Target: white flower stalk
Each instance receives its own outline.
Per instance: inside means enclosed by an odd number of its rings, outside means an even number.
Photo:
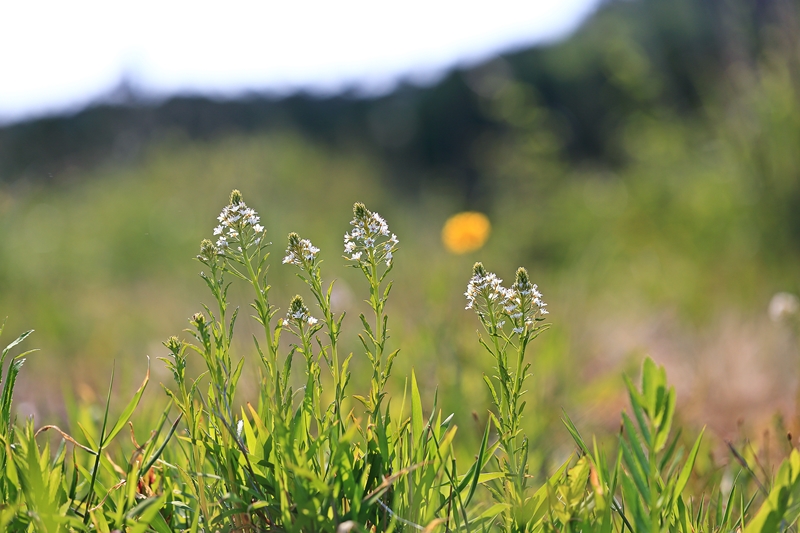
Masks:
[[[260,223],[260,218],[256,211],[245,204],[241,194],[237,189],[231,192],[229,205],[223,208],[217,219],[220,224],[214,228],[213,235],[218,237],[216,246],[220,254],[224,254],[231,249],[233,244],[237,244],[236,249],[240,251],[260,242],[265,232],[264,228]]]
[[[283,264],[292,264],[309,271],[314,267],[317,255],[320,250],[316,247],[307,239],[300,239],[299,235],[295,233],[290,233],[288,237],[288,245],[286,250],[286,254],[283,260]]]
[[[397,250],[399,242],[395,234],[390,233],[388,225],[384,219],[377,213],[370,212],[362,203],[355,203],[354,208],[354,218],[350,223],[354,228],[344,235],[344,248],[345,258],[362,266],[365,262],[384,263],[388,268],[392,265],[394,254]]]
[[[543,316],[548,314],[546,308],[547,304],[542,299],[542,295],[539,291],[537,285],[531,283],[527,270],[521,266],[516,273],[515,282],[510,289],[506,291],[506,299],[504,305],[504,312],[514,325],[512,332],[521,335],[527,330],[533,330],[537,321],[543,320]]]
[[[502,319],[504,308],[509,298],[509,289],[502,287],[502,280],[493,273],[487,272],[482,263],[478,262],[473,266],[473,275],[468,284],[465,294],[467,301],[466,309],[474,309],[483,323],[489,330],[493,334],[503,327],[505,321]]]

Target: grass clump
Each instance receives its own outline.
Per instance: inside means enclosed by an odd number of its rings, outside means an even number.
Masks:
[[[293,296],[284,314],[271,300],[268,280],[269,242],[259,215],[234,189],[210,238],[202,241],[197,259],[214,302],[189,318],[190,342],[173,335],[164,344],[174,384],[164,388],[170,403],[149,423],[153,430],[145,443],[137,442],[131,424],[130,439],[121,438],[139,404],[150,373],[117,418],[110,411],[111,387],[102,416],[92,419],[75,412],[76,437],[52,425],[36,430],[32,420],[19,424],[11,416],[11,394],[26,353],[13,356],[4,375],[0,409],[0,529],[7,531],[251,532],[448,531],[483,532],[593,531],[608,532],[783,531],[793,527],[800,510],[800,454],[793,450],[773,479],[759,480],[747,458],[742,457],[731,486],[723,491],[712,477],[696,470],[702,431],[685,452],[680,432],[673,432],[675,390],[668,386],[664,369],[646,359],[639,387],[627,381],[633,417],[622,414],[622,428],[615,446],[588,445],[565,412],[563,421],[576,446],[574,452],[545,480],[533,475],[528,460],[530,449],[523,422],[531,343],[546,329],[547,304],[525,268],[519,268],[510,286],[476,262],[464,296],[485,330],[478,340],[494,361],[494,375],[484,377],[493,405],[477,452],[465,465],[454,449],[457,427],[437,408],[438,397],[426,408],[413,370],[402,398],[393,402],[386,390],[399,349],[390,347],[388,302],[393,286],[389,278],[400,244],[383,217],[357,202],[344,242],[344,260],[364,275],[369,312],[361,315],[359,366],[368,362],[369,390],[360,395],[350,391],[352,353],[339,353],[345,315],[332,307],[333,283],[324,281],[319,247],[291,232],[282,262],[296,269],[309,294]],[[233,282],[250,288],[252,316],[259,327],[252,344],[259,363],[258,396],[242,403],[239,388],[246,361],[233,342],[239,313],[227,294]],[[0,364],[29,335],[28,331],[3,350]],[[194,353],[203,362],[201,374],[190,375]],[[54,451],[44,434],[55,435],[59,443]],[[694,492],[705,484],[709,493]]]

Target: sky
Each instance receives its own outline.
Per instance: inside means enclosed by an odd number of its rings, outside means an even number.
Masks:
[[[0,1],[0,124],[75,110],[109,93],[124,79],[140,92],[155,97],[192,93],[226,98],[253,91],[287,94],[300,89],[321,94],[333,94],[350,88],[370,95],[389,91],[400,80],[423,84],[435,81],[446,69],[479,63],[498,53],[565,37],[596,9],[599,0],[497,0],[489,1],[413,0],[389,2],[358,0],[317,1],[229,0],[225,2],[149,0],[134,2],[80,0],[38,1]]]

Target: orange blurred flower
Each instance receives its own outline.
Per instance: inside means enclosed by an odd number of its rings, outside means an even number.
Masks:
[[[446,248],[451,252],[457,254],[462,254],[480,249],[485,243],[491,231],[491,225],[488,218],[484,214],[477,212],[463,212],[452,216],[446,221],[442,231],[442,240]]]

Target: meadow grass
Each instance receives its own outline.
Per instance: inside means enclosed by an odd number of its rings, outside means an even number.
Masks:
[[[610,442],[587,441],[565,411],[562,432],[573,440],[572,454],[545,475],[534,449],[554,435],[529,436],[522,421],[536,412],[528,405],[533,343],[546,331],[547,303],[525,268],[520,267],[509,286],[478,262],[466,276],[466,308],[475,311],[482,330],[472,344],[488,353],[492,364],[483,371],[491,406],[479,443],[468,457],[456,452],[457,432],[454,416],[442,411],[437,393],[426,403],[416,374],[397,376],[394,363],[403,357],[403,339],[390,336],[396,317],[386,308],[393,291],[392,272],[403,253],[400,240],[381,215],[356,202],[341,257],[361,277],[366,310],[354,319],[337,310],[333,302],[334,282],[322,277],[322,250],[296,233],[289,233],[282,263],[295,272],[306,289],[280,310],[269,283],[272,245],[258,213],[234,190],[196,256],[212,301],[190,317],[186,334],[166,339],[164,362],[172,375],[157,414],[136,420],[148,430],[138,441],[132,422],[150,379],[150,369],[126,405],[111,409],[113,374],[103,409],[79,403],[68,408],[70,433],[55,425],[37,426],[35,420],[17,421],[11,404],[14,386],[28,352],[16,353],[31,332],[25,332],[3,350],[0,362],[5,365],[0,411],[0,529],[6,531],[128,531],[133,532],[210,531],[597,531],[601,532],[712,531],[772,532],[793,529],[800,512],[800,453],[792,449],[774,476],[762,469],[752,448],[731,449],[735,459],[726,466],[702,467],[699,461],[703,432],[687,442],[675,428],[676,396],[663,368],[645,358],[639,386],[626,379],[631,415],[622,414],[619,437]],[[234,340],[242,328],[240,319],[258,324],[251,339],[257,372],[245,371],[245,353]],[[251,297],[250,318],[241,318],[228,293],[235,285],[248,290]],[[344,340],[346,319],[358,324],[357,350],[343,350]],[[353,365],[367,370],[367,383],[350,383]],[[390,394],[389,383],[401,381],[400,395]],[[240,391],[243,377],[252,387]]]

